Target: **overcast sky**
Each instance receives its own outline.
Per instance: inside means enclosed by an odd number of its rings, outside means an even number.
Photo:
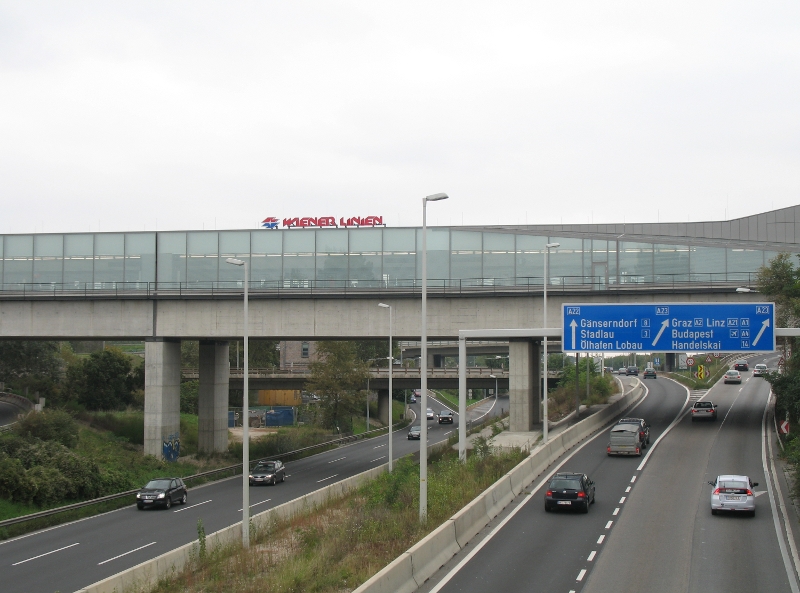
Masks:
[[[451,200],[429,205],[429,224],[491,224],[688,221],[733,218],[800,203],[800,10],[796,1],[542,2],[403,1],[245,2],[45,2],[0,0],[0,233],[233,228],[256,228],[265,217],[383,215],[388,226],[421,225],[421,197],[447,191]]]

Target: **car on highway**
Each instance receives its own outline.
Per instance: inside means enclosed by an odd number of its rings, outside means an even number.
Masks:
[[[285,480],[285,465],[280,461],[263,461],[258,463],[251,471],[249,475],[249,482],[251,486],[261,484],[270,484],[274,485]]]
[[[709,401],[696,401],[691,408],[691,417],[693,422],[697,420],[710,420],[715,421],[717,418],[717,405],[716,405]]]
[[[187,489],[182,479],[177,477],[166,477],[151,480],[136,494],[137,508],[140,510],[150,507],[160,506],[169,509],[174,503],[186,504],[188,498]]]
[[[590,505],[595,503],[595,484],[585,473],[559,472],[552,477],[547,487],[544,504],[546,513],[556,509],[576,509],[588,514]]]
[[[610,432],[609,439],[607,446],[607,453],[609,456],[616,455],[632,455],[641,456],[644,446],[641,441],[638,432],[637,426],[633,424],[623,424],[621,425],[615,425]]]
[[[733,369],[739,371],[747,371],[750,369],[746,360],[738,360],[734,362]]]
[[[429,421],[430,420],[434,419],[435,415],[433,410],[431,409],[433,408],[427,408],[426,411],[426,417]]]
[[[742,475],[719,475],[716,480],[707,482],[715,488],[711,494],[711,512],[713,516],[721,512],[743,512],[755,517],[756,509],[754,487],[758,486],[758,482],[752,482],[749,477]]]
[[[651,367],[646,367],[643,374],[643,379],[649,379],[647,378],[657,379],[657,375],[655,369]]]
[[[617,421],[617,425],[630,424],[636,426],[639,433],[639,438],[643,449],[650,443],[650,426],[644,419],[636,417],[625,417]]]
[[[454,416],[452,411],[448,410],[442,410],[438,417],[438,424],[448,423],[452,424],[454,421]]]
[[[625,375],[627,371],[627,367],[620,367],[617,372],[617,374],[621,375]]]
[[[742,384],[742,378],[740,372],[737,370],[727,370],[723,378],[724,384],[733,383]]]
[[[638,376],[639,372],[638,367],[636,366],[627,366],[625,375],[629,376],[631,375]]]
[[[417,425],[418,426],[412,426],[409,430],[407,434],[408,440],[421,440],[421,427]]]
[[[755,377],[764,376],[768,373],[768,369],[767,364],[759,363],[754,366],[753,375]]]
[[[409,400],[409,403],[414,404],[418,403],[417,402],[417,399],[415,395],[413,394],[412,394]]]

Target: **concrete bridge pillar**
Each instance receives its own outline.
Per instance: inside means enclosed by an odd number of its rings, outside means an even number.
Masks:
[[[510,411],[510,432],[528,432],[538,428],[541,421],[540,407],[541,401],[541,382],[540,373],[541,343],[523,339],[523,341],[509,341],[509,389]]]
[[[227,420],[229,397],[229,342],[200,341],[199,348],[199,380],[198,403],[198,450],[206,452],[223,452],[227,450],[228,444],[228,429]]]
[[[388,389],[386,390],[377,390],[378,402],[378,419],[386,425],[388,425],[389,420],[389,393]]]
[[[181,345],[179,340],[169,340],[155,339],[145,342],[145,403],[144,426],[144,453],[172,461],[178,458],[180,451],[180,415]]]

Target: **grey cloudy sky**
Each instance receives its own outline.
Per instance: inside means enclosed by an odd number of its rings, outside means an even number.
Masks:
[[[452,199],[430,207],[430,224],[487,224],[684,221],[732,218],[800,203],[800,18],[796,1],[536,2],[403,1],[247,2],[41,2],[0,0],[0,233],[256,227],[263,217],[383,215],[389,226],[421,224],[420,197],[444,190]]]

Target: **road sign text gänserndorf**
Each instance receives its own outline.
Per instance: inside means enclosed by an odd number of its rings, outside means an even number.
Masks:
[[[775,350],[774,317],[774,303],[670,303],[666,304],[563,304],[562,309],[563,331],[563,352],[623,352],[642,351],[677,352],[770,352]]]

